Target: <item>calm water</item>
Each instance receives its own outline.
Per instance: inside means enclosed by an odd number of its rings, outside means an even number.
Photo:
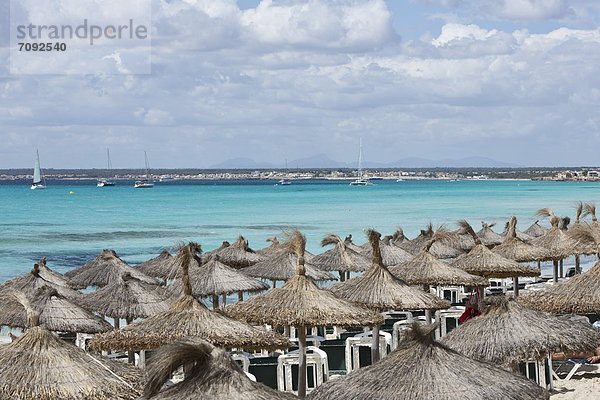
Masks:
[[[272,182],[205,182],[201,184],[158,184],[152,189],[134,189],[132,183],[123,183],[111,188],[96,188],[94,182],[50,182],[47,190],[31,191],[28,182],[17,184],[0,183],[0,282],[24,273],[42,256],[46,256],[50,267],[63,272],[92,260],[103,249],[112,248],[126,261],[132,264],[141,262],[183,241],[193,240],[199,242],[205,251],[218,247],[223,240],[233,241],[240,234],[246,237],[254,249],[266,246],[265,239],[290,226],[296,226],[307,235],[309,252],[320,252],[319,241],[326,233],[334,232],[343,237],[352,233],[355,243],[365,242],[363,228],[376,228],[384,235],[392,233],[400,225],[408,237],[413,237],[430,221],[436,225],[445,223],[454,230],[457,219],[465,218],[479,231],[481,220],[503,224],[513,214],[519,219],[519,228],[524,230],[534,221],[533,212],[542,207],[551,207],[558,215],[569,215],[573,219],[575,201],[600,203],[600,183],[508,181],[414,181],[394,182],[378,181],[371,187],[351,187],[345,182],[308,181],[287,186],[274,186]]]

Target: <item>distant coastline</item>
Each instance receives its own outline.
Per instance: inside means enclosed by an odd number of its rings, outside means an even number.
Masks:
[[[486,168],[478,167],[466,168],[372,168],[363,171],[366,176],[374,180],[485,180],[490,179],[513,180],[583,181],[600,181],[600,170],[592,167],[518,168]],[[153,178],[157,181],[173,182],[182,181],[245,180],[346,180],[355,179],[357,175],[356,169],[348,168],[307,168],[305,169],[167,169],[153,169]],[[109,171],[101,169],[50,169],[44,169],[44,176],[48,179],[73,181],[84,180],[91,180],[109,177],[118,181],[136,180],[145,175],[145,171],[140,169],[118,169]],[[33,175],[32,169],[0,169],[0,181],[10,181],[31,180]]]

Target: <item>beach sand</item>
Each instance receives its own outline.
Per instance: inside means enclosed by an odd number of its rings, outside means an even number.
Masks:
[[[554,381],[554,390],[551,394],[551,400],[589,400],[600,399],[600,369],[594,372],[578,373],[573,376],[570,381]]]

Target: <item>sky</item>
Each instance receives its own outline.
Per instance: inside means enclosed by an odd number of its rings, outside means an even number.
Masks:
[[[0,168],[32,167],[35,150],[39,149],[43,168],[103,168],[106,163],[106,148],[110,148],[114,168],[142,168],[146,150],[152,168],[206,168],[234,158],[248,158],[283,166],[285,161],[324,154],[337,161],[350,162],[357,159],[359,138],[363,139],[364,159],[386,163],[409,157],[440,159],[478,156],[526,166],[600,166],[600,28],[600,3],[596,0],[229,0],[138,0],[152,3],[150,74],[132,74],[109,52],[100,55],[112,68],[91,73],[44,74],[44,68],[51,68],[51,58],[32,66],[34,74],[11,70],[9,0],[0,0]],[[56,20],[65,15],[95,17],[99,14],[74,0],[45,0],[57,8]],[[19,0],[25,15],[39,14],[39,0]],[[72,63],[86,66],[84,58]],[[97,53],[111,50],[98,46]]]

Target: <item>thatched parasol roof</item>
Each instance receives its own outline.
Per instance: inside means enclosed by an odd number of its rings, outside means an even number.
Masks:
[[[46,258],[44,257],[36,264],[34,264],[34,268],[28,273],[0,284],[0,296],[11,295],[12,291],[18,291],[22,292],[29,297],[34,295],[38,289],[47,286],[54,288],[59,293],[67,298],[76,301],[81,297],[81,293],[69,287],[68,282],[65,278],[46,267]]]
[[[396,230],[392,236],[392,244],[398,245],[403,242],[409,240],[404,234],[403,229],[399,226]]]
[[[577,243],[568,236],[563,230],[559,228],[560,218],[554,215],[551,209],[547,208],[537,210],[537,215],[541,215],[550,216],[552,227],[542,236],[533,239],[529,242],[533,245],[546,249],[546,259],[558,260],[566,258],[577,253]]]
[[[512,373],[493,365],[473,360],[450,349],[432,339],[432,332],[437,326],[421,327],[414,325],[407,335],[406,340],[402,341],[399,348],[375,364],[360,369],[340,378],[326,382],[311,393],[310,400],[386,400],[390,399],[405,400],[460,400],[505,399],[522,400],[549,399],[548,392],[529,379]]]
[[[269,289],[269,285],[248,276],[240,271],[234,269],[220,262],[220,255],[214,255],[212,259],[203,265],[190,268],[189,272],[192,289],[192,296],[197,297],[205,297],[213,295],[231,294],[237,292],[256,292]],[[178,280],[167,286],[167,292],[173,294],[178,294],[182,293],[182,285],[181,280]]]
[[[13,343],[0,346],[0,398],[28,400],[85,399],[109,400],[116,399],[136,399],[139,395],[140,371],[117,362],[95,357],[78,348],[59,339],[46,329],[38,326],[33,326]]]
[[[586,243],[581,242],[577,241],[576,248],[578,253],[587,255],[596,254],[598,250],[594,242]],[[584,211],[584,205],[581,201],[577,205],[575,222],[567,232],[568,233],[575,231],[581,226],[581,217]]]
[[[40,313],[40,325],[49,330],[53,331],[94,334],[108,331],[114,328],[108,322],[67,299],[58,293],[56,289],[48,286],[42,286],[30,298],[23,292],[15,292],[11,295],[3,295],[1,299],[3,306],[0,310],[0,325],[11,327],[27,328],[29,326],[27,315],[28,306]]]
[[[138,318],[146,318],[158,312],[167,310],[170,302],[165,295],[165,291],[162,287],[146,283],[135,278],[126,272],[121,278],[91,293],[84,294],[81,303],[86,309],[97,312],[108,317],[131,320]]]
[[[159,284],[155,279],[130,266],[119,258],[114,250],[103,250],[94,260],[82,266],[68,272],[64,274],[69,280],[70,285],[76,288],[81,289],[91,286],[103,287],[112,282],[119,279],[124,273],[128,273],[132,276],[145,282],[152,284]]]
[[[503,296],[491,296],[484,300],[484,310],[482,315],[470,320],[451,331],[440,341],[444,344],[466,356],[482,361],[505,366],[514,366],[530,358],[537,359],[542,359],[549,353],[564,351],[569,353],[584,352],[593,352],[600,344],[600,335],[591,324],[578,321],[571,321],[566,317],[559,317],[533,310],[521,305],[519,301]]]
[[[403,310],[438,309],[445,309],[449,307],[448,302],[421,290],[410,286],[403,281],[393,276],[383,264],[381,258],[381,254],[379,250],[379,233],[369,229],[368,234],[370,243],[373,247],[372,251],[374,255],[372,265],[366,272],[349,280],[332,285],[328,289],[338,297],[349,301],[380,310],[388,310],[392,309]]]
[[[521,231],[515,226],[515,234],[517,238],[524,242],[528,242],[535,238]],[[509,236],[510,230],[510,221],[511,220],[507,221],[505,225],[504,230],[501,234],[501,236],[505,237],[505,238]]]
[[[339,299],[330,292],[320,288],[305,274],[304,257],[304,251],[306,240],[300,232],[294,230],[285,246],[296,254],[297,274],[289,279],[281,288],[275,288],[263,294],[257,295],[244,301],[227,306],[223,309],[228,315],[254,323],[269,324],[278,327],[294,326],[299,327],[330,326],[355,326],[359,327],[379,325],[384,321],[379,313],[357,306],[347,301]]]
[[[532,225],[523,232],[524,233],[529,236],[533,238],[539,237],[544,235],[548,230],[548,228],[543,227],[539,225],[539,220],[536,220]]]
[[[296,275],[297,256],[292,252],[285,250],[278,253],[250,267],[242,269],[241,272],[249,276],[277,281],[286,281]],[[325,281],[336,280],[336,278],[330,273],[310,264],[305,266],[306,270],[306,276],[315,281]]]
[[[311,259],[310,263],[322,270],[329,271],[352,271],[356,272],[366,270],[370,265],[370,261],[365,257],[347,246],[338,235],[330,234],[321,241],[321,245],[325,246],[333,244],[333,248],[318,255]]]
[[[487,279],[478,276],[472,275],[460,269],[453,267],[445,262],[441,261],[432,255],[429,251],[435,241],[446,238],[448,234],[443,227],[438,229],[429,241],[418,254],[409,261],[404,262],[389,268],[390,272],[397,277],[411,284],[419,284],[436,286],[441,285],[488,286]]]
[[[482,229],[477,232],[477,236],[480,240],[482,244],[486,246],[491,247],[501,244],[504,240],[503,236],[495,232],[491,229],[496,223],[488,224],[482,221]]]
[[[382,258],[383,265],[388,266],[395,265],[402,262],[406,261],[412,258],[412,254],[394,244],[390,244],[388,239],[384,241],[380,241],[380,250]],[[368,259],[373,259],[373,249],[368,241],[363,247],[361,246],[362,251],[359,253]]]
[[[225,248],[230,246],[230,243],[227,241],[223,241],[220,247],[217,248],[206,252],[204,253],[200,256],[201,262],[201,263],[209,261],[212,256]]]
[[[288,348],[290,344],[289,340],[275,332],[253,327],[243,322],[232,319],[218,312],[212,312],[191,296],[191,286],[189,281],[188,270],[193,253],[189,245],[181,248],[176,261],[178,265],[182,267],[183,296],[173,303],[167,311],[157,313],[143,320],[136,321],[120,329],[97,336],[90,342],[91,347],[98,350],[133,350],[152,349],[187,336],[198,336],[220,347],[251,349],[283,349]]]
[[[174,258],[167,250],[163,250],[158,256],[135,266],[136,269],[149,276],[164,279],[176,279],[178,270],[173,266]]]
[[[232,400],[265,400],[298,399],[294,395],[277,391],[259,383],[251,381],[226,351],[214,347],[206,341],[196,337],[190,337],[162,347],[154,353],[149,363],[147,372],[148,380],[144,392],[145,399],[165,400],[227,399]],[[183,381],[167,389],[160,391],[169,377],[172,371],[189,364],[194,365]]]
[[[434,232],[432,224],[430,223],[425,230],[422,230],[417,238],[408,241],[404,241],[397,245],[399,247],[414,255],[418,254],[422,249],[429,242],[433,236]],[[457,257],[462,254],[464,254],[464,250],[451,246],[444,242],[437,241],[433,243],[430,249],[430,253],[439,259],[448,259]],[[389,264],[391,265],[395,265],[400,263]],[[407,259],[402,261],[408,261]]]
[[[271,242],[271,245],[267,247],[257,250],[256,253],[264,257],[268,257],[278,252],[283,250],[283,247],[279,242],[276,236],[271,237],[266,239],[267,242]]]
[[[522,303],[530,307],[544,312],[561,313],[594,314],[600,313],[600,260],[594,266],[584,273],[575,275],[567,280],[553,285],[543,289],[528,293],[522,297]],[[600,242],[600,233],[593,225],[587,224],[582,224],[578,227],[573,229],[570,235],[576,240],[586,243],[594,242],[597,247]]]
[[[493,248],[492,251],[506,258],[514,260],[518,262],[541,261],[552,260],[548,258],[546,250],[533,245],[527,244],[517,237],[516,232],[516,218],[513,216],[509,222],[508,233],[503,243]]]
[[[503,278],[527,276],[540,276],[540,270],[530,266],[521,264],[506,258],[490,250],[483,244],[470,225],[465,221],[460,221],[459,223],[465,231],[471,234],[475,240],[477,244],[468,254],[462,255],[450,262],[451,266],[461,269],[471,274],[482,276],[486,278]]]
[[[212,255],[218,255],[221,262],[227,265],[237,269],[251,266],[263,260],[265,258],[253,251],[249,246],[247,241],[243,236],[239,236],[237,240],[231,245],[220,248],[209,256],[202,257],[202,262],[207,262]]]

